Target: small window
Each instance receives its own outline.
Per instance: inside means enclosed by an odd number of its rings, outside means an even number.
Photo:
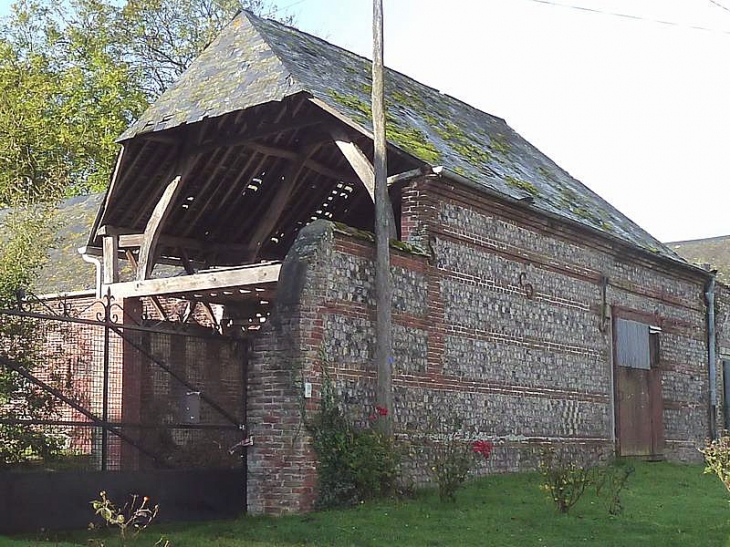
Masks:
[[[651,326],[645,323],[619,318],[616,322],[616,353],[618,365],[629,368],[648,370],[657,365],[658,361],[659,340],[658,335],[661,331],[660,327]]]

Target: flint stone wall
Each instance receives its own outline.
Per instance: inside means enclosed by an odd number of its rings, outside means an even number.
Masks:
[[[544,218],[521,207],[500,202],[445,180],[419,179],[402,190],[401,239],[428,250],[431,258],[393,249],[395,422],[398,435],[410,439],[426,430],[431,419],[450,412],[497,445],[486,472],[533,469],[537,450],[549,442],[582,452],[615,450],[612,339],[610,312],[648,314],[661,329],[661,357],[665,458],[678,461],[698,461],[700,446],[709,433],[706,316],[701,275],[600,236]],[[303,229],[283,266],[275,318],[264,328],[256,344],[249,384],[249,419],[254,436],[261,438],[249,453],[249,510],[274,513],[310,509],[315,496],[316,467],[301,416],[316,411],[324,367],[336,384],[345,410],[354,421],[363,422],[372,411],[375,397],[374,342],[374,244],[356,235],[344,233],[328,222],[318,221]],[[313,384],[313,398],[303,400],[301,387],[306,381]],[[416,465],[411,470],[417,482],[425,478]]]

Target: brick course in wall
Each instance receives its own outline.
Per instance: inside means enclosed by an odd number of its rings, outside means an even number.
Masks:
[[[534,465],[534,453],[546,442],[587,450],[613,451],[615,443],[611,320],[603,317],[604,310],[645,316],[662,329],[660,361],[666,458],[674,460],[698,460],[697,448],[709,434],[706,311],[703,295],[705,276],[583,230],[541,217],[523,207],[502,202],[448,181],[422,178],[402,189],[401,239],[430,251],[431,259],[393,249],[392,254],[394,285],[394,360],[395,424],[399,435],[423,430],[429,417],[448,409],[497,444],[489,471],[521,470]],[[257,336],[249,374],[248,408],[251,430],[257,440],[249,455],[249,511],[256,513],[279,513],[311,509],[315,493],[316,467],[301,416],[317,410],[324,366],[334,380],[346,411],[355,421],[368,414],[374,403],[374,244],[319,220],[303,229],[283,265],[274,319]],[[302,399],[302,382],[313,383],[314,398]],[[730,357],[730,335],[723,332],[721,344]]]

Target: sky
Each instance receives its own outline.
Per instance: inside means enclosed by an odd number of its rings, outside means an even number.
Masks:
[[[388,66],[505,120],[509,125],[561,166],[663,242],[730,234],[730,0],[448,0],[385,0],[385,61]],[[371,57],[371,0],[278,0],[282,10],[293,13],[300,28],[360,54]],[[0,0],[0,16],[7,11],[10,0]]]

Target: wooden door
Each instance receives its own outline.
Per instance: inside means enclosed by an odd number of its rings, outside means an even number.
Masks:
[[[651,333],[649,324],[631,320],[617,319],[614,324],[615,344],[614,361],[617,441],[619,456],[637,456],[655,458],[661,457],[664,441],[662,412],[661,373],[658,367],[659,361],[659,333]]]

